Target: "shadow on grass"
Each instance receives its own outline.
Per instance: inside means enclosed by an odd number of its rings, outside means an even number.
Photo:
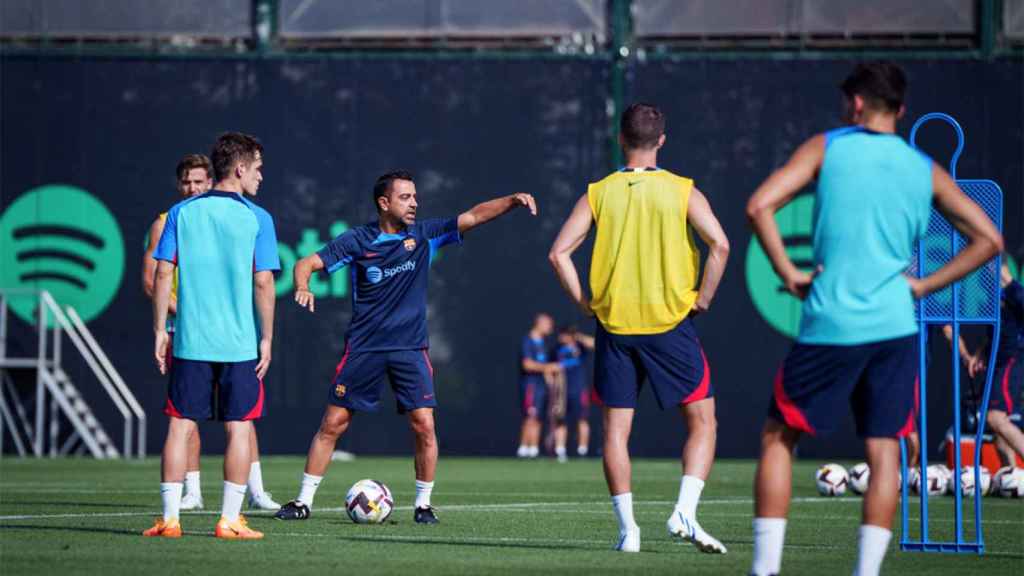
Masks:
[[[16,502],[7,502],[7,504],[15,504],[19,506],[27,505],[30,506],[56,506],[69,507],[92,508],[105,508],[128,509],[132,508],[139,509],[152,509],[154,505],[115,503],[93,502],[49,501],[27,501],[19,500]]]
[[[141,537],[141,530],[120,529],[112,528],[88,527],[72,526],[74,527],[60,526],[44,526],[20,524],[0,524],[0,531],[38,531],[61,532],[80,532],[106,534],[129,535],[137,537]]]

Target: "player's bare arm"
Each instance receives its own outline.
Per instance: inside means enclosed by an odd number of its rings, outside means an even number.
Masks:
[[[800,271],[793,263],[786,252],[775,218],[775,213],[789,202],[797,193],[814,179],[823,161],[825,148],[825,138],[822,133],[808,140],[797,149],[785,165],[774,172],[755,192],[747,204],[747,215],[753,229],[772,264],[773,268],[782,280],[787,291],[802,299],[806,297],[814,275]]]
[[[262,379],[265,375],[271,362],[274,318],[275,298],[276,294],[273,275],[272,271],[259,271],[254,274],[254,296],[260,324],[259,361],[255,368],[258,378]]]
[[[920,298],[959,280],[1003,250],[1003,240],[1001,235],[981,208],[966,196],[942,167],[933,164],[932,174],[933,180],[933,204],[952,225],[969,240],[968,245],[940,269],[925,278],[908,278],[915,297]]]
[[[595,346],[595,340],[594,336],[586,334],[580,333],[576,333],[575,336],[576,341],[583,347],[589,350],[593,350]]]
[[[169,305],[171,286],[175,267],[173,263],[161,260],[157,263],[155,278],[155,287],[153,301],[155,345],[154,352],[160,374],[167,374],[166,354],[169,338],[166,326]]]
[[[309,289],[309,280],[314,272],[324,269],[324,263],[318,254],[315,253],[303,258],[295,265],[293,274],[295,290],[294,301],[304,308],[308,308],[311,313],[315,311],[315,296]]]
[[[156,218],[149,230],[147,248],[143,257],[143,264],[142,281],[144,293],[151,299],[154,297],[156,272],[157,268],[157,260],[153,257],[164,228],[165,222],[162,218]],[[169,313],[173,315],[177,313],[176,299],[172,294],[169,300]]]
[[[585,239],[593,223],[593,217],[586,193],[576,204],[559,233],[549,253],[549,259],[563,288],[587,317],[593,316],[589,301],[584,295],[578,273],[571,257]]]
[[[536,203],[532,195],[524,193],[517,193],[511,195],[498,198],[478,204],[469,210],[459,215],[457,221],[459,233],[464,233],[476,227],[492,220],[516,208],[523,207],[527,208],[534,217],[537,213]]]
[[[712,210],[705,196],[694,186],[688,201],[687,218],[689,223],[709,248],[709,253],[705,265],[699,294],[691,313],[695,315],[706,311],[710,306],[724,273],[730,249],[728,238]]]

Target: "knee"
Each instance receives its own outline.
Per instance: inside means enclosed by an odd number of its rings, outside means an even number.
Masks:
[[[992,428],[997,430],[1000,429],[1009,422],[1009,418],[1005,412],[998,410],[989,410],[986,419],[988,425]]]
[[[410,420],[412,430],[419,441],[428,441],[433,442],[435,435],[435,429],[432,415],[416,414]]]
[[[336,416],[332,417],[325,417],[322,422],[320,427],[319,434],[328,438],[336,439],[344,433],[348,427],[349,421],[348,419],[340,416]]]

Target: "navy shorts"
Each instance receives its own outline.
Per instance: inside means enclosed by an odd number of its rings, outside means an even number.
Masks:
[[[1000,358],[994,373],[992,387],[988,409],[1002,411],[1008,414],[1020,413],[1019,401],[1022,383],[1024,379],[1024,366],[1022,366],[1022,353],[1018,353],[1005,358]]]
[[[918,335],[859,345],[820,345],[796,343],[787,356],[775,379],[769,416],[793,429],[814,435],[826,435],[836,429],[848,407],[852,407],[858,435],[862,437],[904,437],[913,431],[918,377]]]
[[[238,362],[213,362],[174,358],[170,366],[170,383],[164,413],[169,416],[193,420],[247,421],[262,418],[264,409],[264,387],[255,370],[258,360]]]
[[[645,379],[649,380],[660,408],[683,405],[712,397],[713,393],[708,365],[691,319],[687,318],[668,332],[651,335],[620,335],[608,333],[598,321],[596,337],[595,390],[599,399],[605,406],[613,408],[635,408],[639,391]]]
[[[566,398],[567,402],[565,418],[567,422],[573,422],[589,418],[590,400],[590,391],[588,387],[576,387],[570,386],[567,390],[567,394]]]
[[[381,384],[386,375],[396,398],[398,413],[405,413],[419,408],[436,407],[432,365],[426,349],[389,351],[351,352],[347,350],[336,368],[336,372],[328,393],[328,399],[331,404],[354,411],[374,412],[378,410],[381,396]]]
[[[548,397],[548,390],[542,376],[538,375],[520,378],[520,387],[519,385],[521,410],[524,417],[530,417],[541,418],[545,416],[546,412]]]

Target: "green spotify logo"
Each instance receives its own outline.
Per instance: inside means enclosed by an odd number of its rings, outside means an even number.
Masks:
[[[772,268],[770,261],[756,238],[752,235],[747,252],[745,266],[747,286],[756,309],[760,314],[774,329],[791,338],[795,338],[799,330],[802,302],[787,292]],[[813,221],[814,195],[800,195],[776,213],[776,221],[788,254],[797,267],[809,273],[813,268],[812,225]]]
[[[70,185],[46,185],[29,191],[11,203],[0,217],[0,288],[25,288],[49,291],[60,305],[72,305],[85,322],[101,314],[117,292],[124,272],[124,244],[118,224],[106,207],[88,192]],[[27,322],[34,323],[37,300],[31,297],[13,296],[8,301],[16,315]]]

